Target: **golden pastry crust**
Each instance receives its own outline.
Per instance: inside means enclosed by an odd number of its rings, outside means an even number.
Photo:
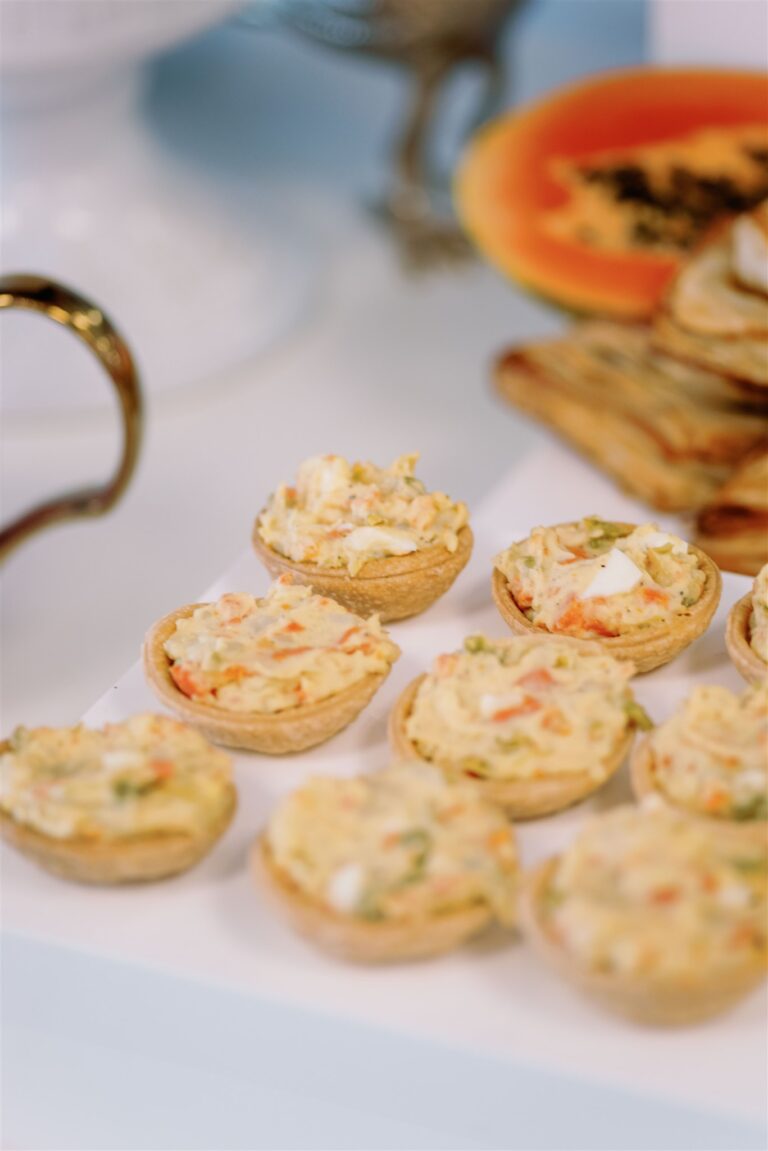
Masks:
[[[630,773],[633,791],[638,800],[642,800],[649,796],[653,796],[666,807],[707,829],[732,842],[736,845],[746,843],[756,844],[768,850],[768,821],[764,820],[741,821],[721,818],[709,818],[673,803],[657,785],[653,764],[653,753],[647,736],[637,742],[632,751],[630,761]]]
[[[520,916],[523,932],[546,962],[564,978],[606,1009],[635,1021],[654,1026],[675,1026],[689,1024],[710,1018],[732,1007],[763,981],[765,974],[763,958],[756,956],[738,968],[692,969],[683,977],[674,978],[659,973],[641,979],[633,974],[597,971],[580,962],[563,948],[548,930],[543,909],[549,887],[558,863],[557,856],[538,866],[524,879],[520,902]]]
[[[273,902],[290,925],[311,942],[343,959],[360,963],[382,963],[422,959],[438,955],[454,949],[489,925],[493,917],[488,905],[478,903],[448,913],[405,920],[370,922],[353,916],[336,913],[307,896],[288,875],[277,867],[266,837],[262,835],[255,841],[251,856],[252,870],[259,887],[266,890]]]
[[[681,326],[668,310],[661,309],[654,320],[652,342],[656,348],[673,358],[726,375],[735,383],[763,389],[768,388],[768,359],[763,335],[751,335],[741,337],[709,335],[691,331]]]
[[[109,885],[155,881],[181,873],[193,867],[208,853],[230,824],[237,806],[237,796],[234,786],[229,785],[227,803],[218,818],[195,835],[175,833],[138,835],[130,838],[93,840],[80,837],[59,838],[47,835],[18,821],[4,811],[0,811],[0,838],[49,872],[66,879],[93,885]],[[10,749],[9,742],[3,741],[0,745],[0,754]]]
[[[695,545],[689,544],[689,549],[696,557],[707,578],[700,599],[690,608],[676,614],[670,622],[663,622],[658,627],[639,630],[637,635],[595,636],[593,641],[601,644],[614,658],[634,664],[638,673],[646,673],[671,661],[706,630],[717,608],[721,596],[722,581],[719,569],[709,556]],[[524,635],[536,634],[544,638],[552,634],[532,623],[521,610],[511,594],[506,577],[498,568],[494,568],[492,576],[492,595],[497,608],[504,621],[515,634]],[[618,526],[631,531],[636,526],[619,522]]]
[[[255,550],[270,573],[275,577],[289,571],[298,583],[311,586],[316,593],[329,596],[348,609],[365,617],[376,612],[384,623],[420,614],[449,589],[470,558],[473,544],[473,533],[467,524],[459,530],[456,552],[450,552],[442,545],[425,548],[409,554],[369,560],[357,576],[351,576],[346,570],[325,568],[315,565],[295,562],[280,554],[263,541],[258,528],[261,512],[255,523],[252,538]]]
[[[726,645],[731,661],[744,679],[751,684],[758,684],[768,676],[768,667],[752,647],[750,641],[750,619],[752,611],[752,591],[733,604],[728,616],[725,635]]]
[[[527,820],[558,812],[583,800],[603,786],[615,773],[624,761],[632,743],[634,731],[630,728],[615,750],[606,768],[606,775],[598,781],[586,772],[552,775],[546,778],[513,780],[479,779],[473,781],[484,798],[500,807],[514,820]],[[391,746],[396,755],[403,759],[422,759],[416,746],[407,736],[406,725],[420,685],[426,676],[422,674],[409,683],[399,697],[390,715],[388,728]],[[452,774],[450,766],[430,760],[448,775]],[[467,778],[462,772],[461,779]]]
[[[146,635],[142,655],[146,678],[156,695],[166,707],[213,742],[224,746],[274,755],[295,753],[317,745],[329,739],[351,723],[372,698],[389,674],[389,667],[386,672],[371,673],[342,691],[326,699],[269,715],[229,711],[188,697],[175,684],[170,674],[171,662],[164,648],[165,641],[174,633],[177,620],[190,616],[202,604],[191,604],[170,613],[155,624]]]

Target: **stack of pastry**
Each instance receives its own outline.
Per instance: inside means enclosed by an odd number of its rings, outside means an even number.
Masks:
[[[549,424],[635,495],[661,510],[698,513],[699,542],[727,569],[755,573],[768,558],[768,204],[718,230],[693,256],[674,282],[651,325],[630,325],[598,320],[581,322],[559,339],[512,348],[503,355],[496,368],[496,385],[505,399]]]

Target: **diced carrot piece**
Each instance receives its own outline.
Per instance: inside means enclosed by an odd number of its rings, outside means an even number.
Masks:
[[[311,646],[297,646],[295,647],[281,649],[273,653],[272,659],[279,661],[296,655],[303,654],[312,650]]]
[[[491,718],[493,722],[503,722],[511,718],[514,718],[533,713],[539,710],[542,706],[541,702],[530,696],[526,696],[520,705],[503,709],[493,714]]]
[[[181,664],[173,664],[170,669],[170,675],[177,687],[186,695],[190,697],[200,694],[204,694],[206,690],[205,686],[197,679],[194,673],[187,665]]]
[[[156,760],[151,762],[150,767],[158,780],[164,780],[169,778],[174,774],[175,766],[172,761],[166,760]]]
[[[655,588],[648,588],[642,589],[642,598],[648,603],[658,603],[666,606],[668,603],[668,595],[660,590]]]
[[[555,679],[547,668],[540,668],[528,672],[518,679],[519,684],[533,690],[541,690],[553,684]]]
[[[343,645],[350,637],[360,631],[360,627],[356,625],[349,628],[343,633],[338,642],[339,645]]]
[[[302,632],[307,629],[302,624],[295,620],[291,620],[282,630],[286,633],[293,633]]]
[[[499,828],[490,834],[485,842],[487,846],[491,851],[508,845],[510,841],[510,835],[506,828]]]
[[[653,891],[651,897],[652,902],[656,904],[662,905],[674,903],[678,900],[680,893],[678,888],[671,885],[658,888]]]

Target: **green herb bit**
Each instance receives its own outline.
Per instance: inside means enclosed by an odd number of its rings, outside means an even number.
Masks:
[[[585,517],[583,522],[589,531],[597,531],[604,539],[613,539],[624,538],[630,533],[626,527],[622,525],[603,520],[596,516]]]
[[[123,799],[145,795],[155,787],[158,781],[156,780],[149,780],[139,781],[123,778],[115,780],[113,784],[113,791],[117,798]]]
[[[682,595],[682,605],[685,607],[691,607],[695,605],[698,601],[698,597],[694,597],[687,595]]]
[[[655,725],[643,707],[633,699],[625,701],[624,708],[624,712],[631,724],[641,731],[650,731]]]
[[[566,897],[562,892],[558,891],[550,886],[545,889],[543,895],[543,900],[545,909],[550,911],[555,909],[564,903]]]
[[[754,875],[764,873],[768,871],[768,856],[757,856],[753,857],[730,858],[729,862],[739,871],[747,875]]]
[[[485,637],[481,635],[473,635],[465,638],[464,643],[464,648],[467,653],[471,654],[475,654],[479,652],[485,652],[494,650]]]
[[[402,478],[408,486],[421,493],[422,493],[426,490],[423,482],[414,476],[406,476]]]
[[[523,565],[529,568],[534,568],[536,564],[536,560],[534,556],[525,556],[521,557]]]
[[[768,800],[765,795],[759,795],[750,800],[742,802],[738,804],[734,804],[732,811],[733,817],[738,821],[744,821],[768,819]]]

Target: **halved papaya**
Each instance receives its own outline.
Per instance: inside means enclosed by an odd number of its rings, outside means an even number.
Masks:
[[[751,207],[768,195],[768,76],[762,73],[692,69],[673,70],[647,68],[602,75],[557,91],[543,100],[485,125],[470,143],[457,171],[455,195],[458,214],[470,235],[486,257],[514,279],[570,309],[635,319],[649,316],[685,254],[715,218]]]

